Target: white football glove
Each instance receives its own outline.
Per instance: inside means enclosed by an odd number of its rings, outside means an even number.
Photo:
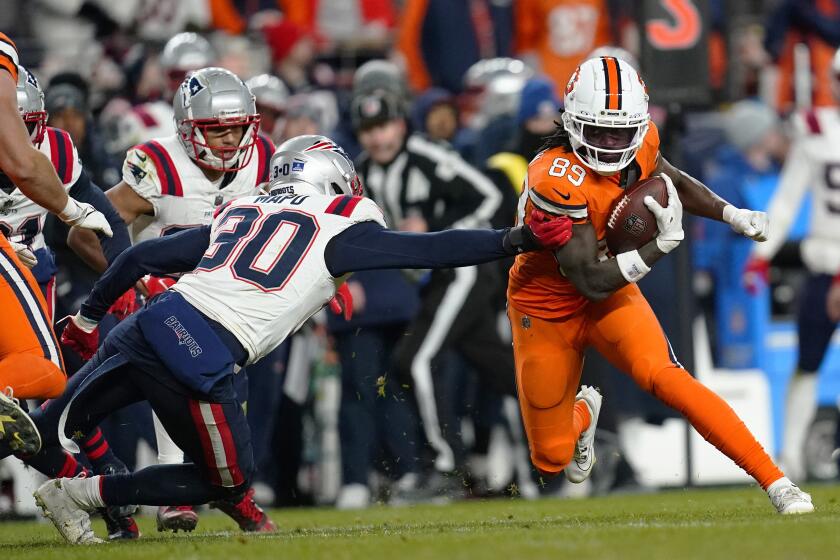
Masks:
[[[664,253],[668,253],[677,247],[684,238],[684,232],[682,226],[682,220],[683,208],[677,192],[670,178],[664,173],[660,175],[665,182],[668,194],[668,205],[663,208],[652,196],[645,196],[644,203],[656,218],[659,232],[656,238],[658,248]]]
[[[727,205],[723,211],[723,221],[729,224],[734,231],[739,234],[759,242],[767,241],[769,235],[769,219],[767,213],[745,209],[739,209],[731,205]]]
[[[76,226],[102,233],[109,238],[113,235],[112,230],[104,215],[95,209],[92,205],[85,203],[80,203],[72,198],[68,198],[68,202],[63,211],[57,215],[62,221],[71,226]]]
[[[32,268],[37,265],[38,261],[37,258],[28,246],[17,242],[9,241],[12,248],[22,263],[28,268]]]

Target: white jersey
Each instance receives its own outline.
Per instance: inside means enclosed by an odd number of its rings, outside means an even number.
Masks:
[[[819,108],[794,115],[793,122],[797,135],[786,160],[779,184],[768,210],[770,225],[770,236],[767,242],[755,245],[754,256],[768,260],[774,256],[784,242],[808,188],[812,193],[812,209],[808,235],[801,244],[802,259],[811,272],[835,275],[840,269],[840,111],[836,108]]]
[[[153,101],[134,106],[123,118],[129,121],[128,126],[136,136],[136,141],[132,145],[151,139],[165,137],[173,135],[177,132],[174,120],[174,112],[171,102]]]
[[[128,151],[123,166],[123,180],[139,195],[150,202],[154,209],[154,216],[139,216],[129,228],[133,244],[190,228],[209,224],[216,209],[229,201],[240,197],[254,195],[260,192],[257,187],[269,179],[269,162],[275,146],[268,139],[260,135],[247,166],[239,171],[225,174],[218,181],[210,181],[199,166],[189,157],[177,136],[173,135],[139,144]]]
[[[250,364],[266,355],[300,327],[335,295],[337,280],[329,273],[324,255],[328,242],[353,224],[370,221],[385,225],[383,214],[373,201],[362,197],[295,194],[292,187],[289,194],[240,198],[230,204],[213,220],[209,246],[200,264],[194,271],[182,276],[172,289],[182,294],[188,302],[208,317],[220,323],[234,335],[248,352]]]
[[[11,241],[27,244],[33,251],[47,247],[42,233],[48,211],[24,195],[19,189],[15,188],[11,193],[0,191],[0,230]],[[82,171],[82,165],[75,146],[69,134],[64,130],[48,127],[39,148],[52,162],[60,181],[67,192],[77,181]]]

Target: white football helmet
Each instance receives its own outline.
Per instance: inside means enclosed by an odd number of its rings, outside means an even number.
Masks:
[[[608,175],[620,171],[632,161],[642,144],[649,126],[648,97],[646,86],[637,72],[626,61],[613,57],[597,57],[583,62],[572,75],[565,90],[562,124],[567,133],[576,156],[587,166],[598,173]],[[613,129],[606,132],[612,139],[609,144],[601,140],[605,133],[605,129]],[[616,142],[615,137],[621,137],[620,141]]]
[[[363,196],[363,187],[350,158],[340,146],[327,137],[319,135],[303,135],[290,139],[278,146],[270,161],[271,175],[270,183],[267,190],[271,192],[288,184],[304,183],[314,187],[320,194]]]

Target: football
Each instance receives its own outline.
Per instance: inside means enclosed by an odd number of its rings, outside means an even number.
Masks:
[[[607,246],[612,255],[641,248],[645,244],[654,239],[658,232],[656,219],[644,203],[645,196],[651,196],[663,207],[667,205],[668,197],[666,183],[662,178],[658,176],[639,181],[627,188],[624,194],[616,200],[610,212],[607,224],[606,239]]]

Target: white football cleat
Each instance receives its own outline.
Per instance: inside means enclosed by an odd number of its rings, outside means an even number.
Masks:
[[[769,487],[767,492],[772,504],[780,514],[785,515],[810,513],[814,511],[811,496],[784,477]]]
[[[97,544],[105,542],[96,537],[93,532],[89,515],[70,494],[67,487],[83,479],[62,478],[49,480],[36,490],[33,495],[37,504],[45,515],[55,526],[63,537],[71,544]]]
[[[356,483],[343,485],[337,497],[335,507],[339,510],[353,510],[364,509],[370,506],[371,492],[367,485]]]
[[[567,479],[573,483],[581,483],[591,475],[592,468],[596,462],[596,458],[594,450],[594,440],[598,418],[602,402],[602,396],[596,388],[589,386],[582,386],[576,397],[576,401],[583,400],[589,409],[591,419],[589,427],[582,432],[575,446],[575,451],[573,460],[564,471]]]

